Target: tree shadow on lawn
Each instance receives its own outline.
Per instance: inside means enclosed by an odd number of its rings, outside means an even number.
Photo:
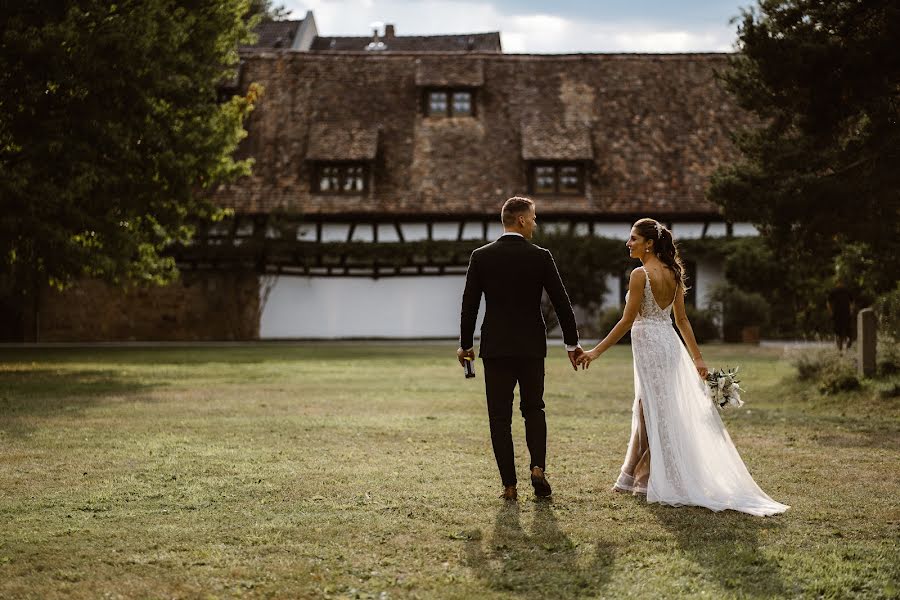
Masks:
[[[141,382],[137,378],[124,374],[120,370],[104,369],[63,370],[53,369],[29,369],[18,371],[0,371],[0,430],[12,433],[24,433],[34,428],[31,419],[76,414],[89,407],[98,405],[110,398],[135,395],[158,387],[162,384]]]
[[[788,592],[777,562],[766,557],[759,549],[761,532],[767,532],[775,539],[781,531],[784,525],[778,520],[784,517],[758,517],[732,511],[714,512],[698,507],[671,507],[647,504],[649,511],[665,529],[672,533],[680,549],[702,569],[717,579],[723,588],[747,596],[767,598],[784,596]]]
[[[559,528],[551,500],[536,500],[531,533],[526,533],[521,524],[519,504],[503,505],[497,513],[492,537],[488,541],[488,552],[483,549],[480,531],[476,531],[466,546],[467,564],[479,578],[485,581],[491,589],[513,593],[528,598],[575,598],[598,595],[608,582],[614,558],[614,545],[604,541],[594,542],[595,549],[589,566],[580,566],[576,544]]]

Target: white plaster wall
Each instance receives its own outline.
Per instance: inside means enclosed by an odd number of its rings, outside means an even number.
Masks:
[[[396,228],[394,224],[378,224],[378,236],[379,242],[395,242],[399,241]]]
[[[350,224],[326,223],[322,225],[322,242],[346,242],[349,232]]]
[[[717,284],[725,281],[724,266],[721,262],[707,261],[698,261],[696,271],[696,282],[694,282],[696,294],[697,306],[701,308],[708,308],[709,302],[709,296],[713,287]]]
[[[695,222],[678,222],[673,223],[672,232],[676,240],[685,239],[692,239],[701,238],[703,233],[704,224]]]
[[[351,241],[357,241],[372,242],[374,239],[374,226],[371,224],[356,224]]]
[[[427,225],[424,223],[404,223],[400,225],[405,241],[419,241],[428,239]]]
[[[759,231],[753,224],[749,223],[735,223],[733,226],[733,235],[736,237],[754,237],[759,235]]]
[[[595,223],[594,230],[596,236],[622,240],[623,244],[629,239],[631,228],[631,223]]]
[[[450,222],[442,223],[434,223],[432,227],[433,239],[436,240],[457,240],[459,229],[459,223]]]
[[[489,223],[487,240],[492,241],[500,237],[504,232],[502,224],[499,222],[493,222]]]
[[[463,240],[478,240],[482,239],[483,227],[481,222],[474,221],[465,223],[463,234]]]
[[[304,241],[316,241],[316,228],[315,224],[305,223],[298,226],[297,231],[297,240]]]
[[[727,235],[727,229],[726,224],[722,222],[716,223],[710,223],[710,224],[707,230],[707,237],[718,237]]]
[[[625,290],[621,289],[620,279],[613,275],[607,275],[605,279],[607,287],[607,291],[603,298],[602,305],[605,308],[623,306],[625,302],[624,299]]]
[[[436,276],[372,278],[324,278],[289,276],[277,276],[263,310],[260,325],[260,337],[264,339],[291,338],[343,338],[358,337],[391,338],[442,337],[454,338],[459,335],[460,304],[465,280],[464,276]],[[480,329],[484,308],[483,299],[476,329],[476,336]]]

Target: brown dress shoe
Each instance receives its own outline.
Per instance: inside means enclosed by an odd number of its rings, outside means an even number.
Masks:
[[[534,488],[535,495],[539,497],[548,497],[552,494],[552,489],[545,476],[543,469],[537,466],[532,469],[531,477],[531,481]]]
[[[500,498],[509,501],[517,501],[517,490],[516,486],[506,486],[503,492],[500,496]]]

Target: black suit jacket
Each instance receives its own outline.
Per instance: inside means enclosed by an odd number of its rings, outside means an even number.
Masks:
[[[485,297],[486,311],[482,326],[479,355],[483,358],[512,357],[546,357],[546,328],[541,309],[542,290],[546,290],[556,312],[567,345],[577,345],[578,339],[575,318],[568,296],[550,252],[517,235],[504,235],[494,242],[475,250],[471,256],[462,300],[460,344],[462,348],[472,348],[476,321],[482,293]]]

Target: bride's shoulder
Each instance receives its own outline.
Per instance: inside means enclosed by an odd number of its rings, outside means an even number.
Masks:
[[[643,267],[638,267],[632,270],[629,281],[630,285],[637,284],[644,285],[647,275]]]

